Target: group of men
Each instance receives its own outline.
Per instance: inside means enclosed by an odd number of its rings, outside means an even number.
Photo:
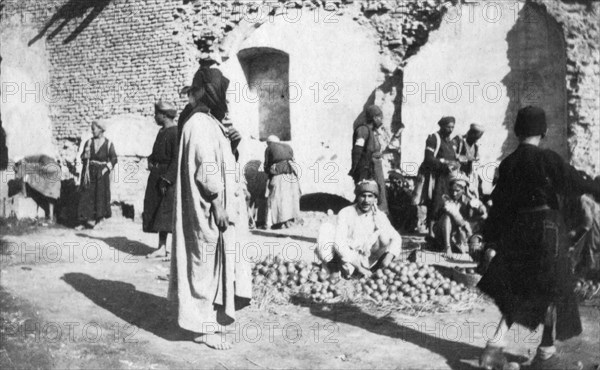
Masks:
[[[433,222],[430,228],[450,251],[456,240],[460,248],[473,231],[467,219],[475,216],[486,220],[482,228],[483,239],[496,253],[479,285],[480,289],[494,299],[503,315],[495,335],[481,355],[481,367],[488,369],[500,368],[507,362],[503,351],[506,331],[515,322],[533,329],[544,323],[544,334],[534,363],[541,369],[551,368],[560,362],[554,347],[554,339],[565,339],[580,334],[582,329],[575,298],[571,289],[572,275],[567,255],[567,231],[560,212],[559,198],[571,194],[588,193],[600,198],[600,179],[592,180],[574,169],[553,151],[539,149],[539,145],[547,131],[545,113],[540,108],[526,107],[519,111],[515,125],[515,132],[520,142],[519,147],[501,163],[488,218],[486,208],[473,202],[479,189],[467,175],[473,175],[473,164],[478,158],[477,141],[483,133],[481,126],[473,124],[467,134],[459,138],[450,139],[455,121],[451,116],[439,120],[440,130],[427,138],[424,162],[420,171],[422,178],[419,202],[428,204]],[[248,224],[248,219],[243,180],[233,172],[239,155],[237,150],[241,137],[234,128],[223,123],[227,110],[225,94],[229,82],[217,69],[202,67],[195,75],[191,86],[184,88],[190,102],[180,117],[178,130],[172,119],[177,115],[174,106],[161,102],[156,105],[156,122],[162,126],[149,159],[150,174],[144,212],[144,230],[159,232],[159,248],[165,247],[166,232],[174,232],[168,297],[177,303],[179,326],[198,334],[194,340],[216,349],[227,349],[232,346],[225,340],[223,327],[235,321],[235,311],[248,305],[252,296],[250,267],[247,260],[227,257]],[[367,122],[354,130],[351,175],[355,181],[356,202],[339,212],[335,225],[324,224],[319,233],[317,255],[330,270],[348,278],[355,276],[369,276],[373,270],[398,258],[402,247],[402,239],[388,219],[381,163],[381,144],[377,142],[377,128],[381,126],[381,109],[370,106],[366,111]],[[293,153],[285,146],[272,146],[279,140],[270,137],[265,166],[273,182],[271,189],[277,191],[277,176],[293,174]]]
[[[472,124],[466,135],[451,137],[455,123],[454,117],[444,117],[437,123],[440,127],[439,131],[428,136],[423,163],[420,168],[417,183],[413,193],[414,204],[426,207],[429,238],[443,249],[447,256],[453,256],[453,250],[462,253],[468,252],[467,242],[473,238],[481,221],[487,217],[487,209],[479,199],[481,194],[481,182],[475,170],[475,164],[479,159],[479,141],[485,130],[480,124]],[[381,212],[388,214],[389,210],[382,157],[388,145],[382,133],[383,115],[381,109],[375,105],[367,107],[365,113],[366,121],[355,128],[353,137],[352,166],[350,173],[356,183],[368,179],[374,180],[378,185],[379,189],[378,205]]]

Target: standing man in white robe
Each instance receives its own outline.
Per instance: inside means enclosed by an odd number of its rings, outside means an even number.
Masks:
[[[182,132],[179,150],[174,223],[173,246],[169,291],[169,298],[178,304],[178,322],[180,327],[199,334],[193,341],[205,344],[211,348],[222,350],[232,348],[225,338],[223,326],[232,324],[235,320],[235,311],[248,305],[252,294],[250,267],[236,247],[236,229],[247,227],[247,220],[241,174],[236,159],[240,135],[235,129],[224,126],[222,121],[228,111],[225,96],[229,82],[216,68],[200,68],[194,77],[193,84],[188,89],[193,108]]]

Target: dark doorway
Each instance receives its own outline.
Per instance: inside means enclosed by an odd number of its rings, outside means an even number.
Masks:
[[[259,140],[266,140],[269,135],[275,135],[285,142],[291,140],[290,108],[289,103],[289,55],[279,50],[268,48],[250,48],[239,51],[238,56],[248,83],[246,97],[253,102],[258,102]]]

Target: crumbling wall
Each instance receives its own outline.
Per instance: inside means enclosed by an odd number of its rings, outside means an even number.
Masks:
[[[566,70],[568,142],[572,165],[593,175],[600,175],[600,28],[597,17],[600,13],[600,3],[591,1],[559,1],[535,0],[551,14],[561,26],[566,45],[567,72]]]

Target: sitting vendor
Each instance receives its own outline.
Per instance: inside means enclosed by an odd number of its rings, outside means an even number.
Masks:
[[[469,252],[468,243],[473,236],[473,231],[477,232],[479,222],[487,218],[487,210],[484,204],[478,199],[469,195],[468,190],[468,179],[463,173],[456,173],[451,176],[449,180],[450,190],[450,195],[443,195],[444,202],[434,226],[435,243],[443,246],[446,257],[452,257],[452,245],[456,246],[463,254]]]
[[[378,185],[374,180],[362,180],[355,187],[356,203],[342,209],[337,216],[337,225],[325,223],[320,228],[316,256],[324,263],[331,273],[340,272],[345,279],[356,273],[367,277],[371,275],[371,271],[390,264],[392,260],[399,257],[402,245],[402,239],[400,235],[392,226],[385,213],[378,209],[377,202],[380,192]]]

